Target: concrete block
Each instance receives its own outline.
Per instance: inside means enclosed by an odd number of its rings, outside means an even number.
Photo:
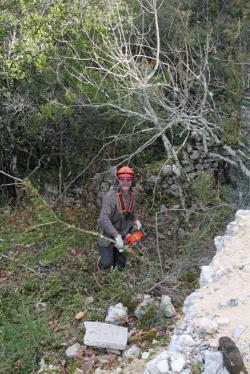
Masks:
[[[99,322],[91,322],[87,321],[83,323],[85,324],[86,332],[84,338],[84,344],[91,346],[102,348],[112,349],[117,350],[125,350],[127,345],[128,333],[128,329],[123,327],[113,325]]]

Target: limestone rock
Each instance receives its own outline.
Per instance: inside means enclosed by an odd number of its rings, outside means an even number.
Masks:
[[[232,337],[237,338],[245,331],[247,327],[245,325],[239,324],[235,326],[232,331]]]
[[[186,360],[184,355],[178,352],[168,351],[164,351],[150,361],[148,363],[144,372],[144,374],[165,374],[174,372],[175,373],[181,373],[182,370],[186,364]]]
[[[167,360],[163,360],[161,361],[156,364],[156,368],[157,368],[160,374],[165,374],[169,373],[169,365]]]
[[[162,174],[167,176],[172,174],[173,172],[173,170],[172,165],[164,165],[161,170]]]
[[[75,343],[75,344],[67,348],[66,352],[66,356],[70,358],[74,358],[76,357],[79,350],[81,346],[79,343]]]
[[[229,374],[227,370],[224,368],[223,364],[223,360],[222,355],[220,352],[216,352],[206,351],[205,354],[205,367],[204,374]]]
[[[127,358],[135,356],[133,357],[139,357],[141,350],[138,346],[134,344],[130,348],[125,351],[124,350],[123,356]]]
[[[138,305],[134,313],[137,318],[139,319],[153,306],[159,307],[158,306],[158,304],[156,300],[149,295],[146,295],[145,293],[144,297],[143,302]]]
[[[169,350],[175,352],[173,351],[179,352],[184,354],[188,354],[193,348],[196,344],[196,343],[190,334],[183,334],[181,335],[173,335],[170,343],[168,348]]]
[[[164,313],[164,316],[168,318],[172,317],[177,314],[176,313],[175,309],[171,301],[171,299],[170,297],[166,295],[162,295],[161,300],[160,306],[160,310]]]
[[[171,371],[173,371],[175,373],[180,373],[184,367],[186,362],[184,357],[183,355],[179,355],[179,357],[175,358],[171,358]]]
[[[207,334],[211,334],[215,333],[218,327],[217,323],[216,322],[211,320],[212,319],[206,318],[204,317],[199,320],[199,329],[201,332],[202,333]]]
[[[193,160],[196,160],[200,158],[200,152],[198,151],[194,151],[190,154],[190,158]]]
[[[118,350],[125,350],[127,345],[128,333],[128,329],[123,327],[99,322],[93,322],[85,321],[84,323],[86,331],[84,338],[84,344],[97,347]]]
[[[122,303],[119,303],[114,306],[110,306],[108,310],[108,314],[105,319],[105,322],[113,324],[118,325],[122,324],[126,322],[128,317],[127,312],[127,308],[122,305]]]
[[[228,325],[230,321],[229,320],[227,317],[216,317],[215,322],[216,320],[216,322],[219,326],[223,326]]]

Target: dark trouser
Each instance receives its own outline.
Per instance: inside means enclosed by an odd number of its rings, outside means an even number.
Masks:
[[[98,240],[97,243],[100,255],[100,260],[98,264],[99,267],[103,269],[107,269],[113,266],[120,270],[124,270],[122,269],[124,268],[126,263],[127,257],[124,252],[119,252],[118,249],[111,244],[103,240]]]

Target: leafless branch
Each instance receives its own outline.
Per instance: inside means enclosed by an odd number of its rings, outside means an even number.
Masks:
[[[182,170],[179,160],[180,151],[194,133],[202,140],[205,152],[209,153],[208,144],[222,145],[221,131],[213,99],[213,94],[210,90],[210,75],[209,58],[211,39],[211,31],[207,33],[206,45],[194,49],[188,41],[188,36],[184,31],[182,42],[175,46],[161,44],[158,14],[163,1],[151,0],[136,0],[140,6],[139,15],[132,14],[128,7],[121,1],[109,3],[110,9],[110,14],[104,24],[104,31],[100,33],[97,28],[96,33],[83,24],[82,29],[82,36],[88,41],[88,50],[81,53],[76,48],[67,33],[67,28],[62,33],[60,42],[65,44],[71,52],[71,56],[61,56],[59,64],[63,62],[62,66],[75,80],[92,88],[91,93],[96,92],[95,96],[91,96],[86,93],[84,98],[80,97],[76,93],[74,105],[102,109],[106,108],[111,113],[115,113],[125,118],[113,140],[121,142],[130,137],[136,136],[149,126],[152,130],[151,137],[148,131],[146,140],[129,154],[120,155],[108,161],[115,162],[121,162],[132,158],[154,143],[157,139],[161,138],[166,154],[166,159],[175,165],[176,177],[181,176]],[[247,171],[245,164],[232,154],[228,156],[234,165],[239,165],[246,175]],[[155,40],[151,40],[151,33],[143,24],[146,15],[150,20],[150,27],[154,28]],[[171,134],[179,132],[183,140],[179,147],[174,144],[175,138]],[[185,29],[185,20],[176,7],[176,18]],[[142,23],[139,28],[137,21],[139,17]],[[100,152],[104,151],[105,145],[102,145]],[[85,168],[76,179],[85,172]]]
[[[18,178],[15,177],[1,170],[0,169],[0,173],[8,177],[20,182],[21,183],[22,183],[22,179]]]

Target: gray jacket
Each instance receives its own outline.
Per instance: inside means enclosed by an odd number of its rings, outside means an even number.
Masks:
[[[117,189],[112,188],[104,195],[103,199],[101,212],[98,221],[98,223],[104,235],[110,237],[114,238],[118,234],[122,235],[127,233],[130,228],[132,227],[134,222],[138,219],[135,206],[136,206],[136,201],[135,203],[133,211],[127,216],[123,213],[120,212],[119,202],[116,195]],[[124,202],[127,209],[130,201],[130,193],[123,196]]]

